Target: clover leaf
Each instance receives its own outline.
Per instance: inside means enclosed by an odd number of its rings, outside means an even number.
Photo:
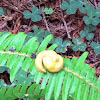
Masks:
[[[76,7],[78,8],[83,7],[84,2],[82,1],[84,0],[76,0]]]
[[[34,33],[30,32],[27,34],[27,37],[24,44],[26,44],[28,40],[30,40],[33,36],[34,38]]]
[[[45,34],[42,36],[45,38],[52,33],[48,32],[50,31],[45,31]]]
[[[49,8],[45,8],[44,11],[46,14],[52,14],[53,13],[53,9],[51,8],[47,9]]]
[[[43,29],[37,29],[39,28],[35,25],[33,28],[34,32],[33,36],[36,36],[37,37],[37,41],[40,43],[43,41],[44,31]]]
[[[43,29],[38,29],[38,28],[35,24],[33,28],[34,32],[35,33],[29,32],[27,36],[27,40],[28,40],[33,37],[35,37],[33,36],[37,37],[37,40],[40,44],[43,40],[43,38],[44,38],[49,35],[50,35],[50,32],[49,31],[45,31],[45,34]],[[53,43],[54,43],[54,42],[53,41]]]
[[[84,17],[83,18],[83,19],[86,25],[88,25],[92,23],[92,25],[97,26],[100,22],[100,21],[98,17],[91,18],[87,16],[86,16]]]
[[[27,10],[23,12],[24,18],[29,19],[31,18],[32,14],[32,13]]]
[[[84,41],[80,38],[75,39],[77,38],[73,39],[72,41],[75,45],[72,46],[72,49],[75,51],[79,51],[77,50],[84,51],[85,51],[87,47],[88,46],[84,43],[81,42]]]
[[[100,9],[96,9],[95,15],[98,17],[100,17]]]
[[[43,37],[39,36],[41,34],[34,34],[33,32],[29,32],[27,35],[26,43],[30,38],[34,37],[38,37],[37,38],[36,42],[37,40],[40,44],[43,40]]]
[[[83,1],[82,0],[78,0],[74,1],[70,0],[68,2],[64,1],[63,1],[61,6],[62,10],[66,10],[66,13],[70,15],[71,14],[75,14],[76,13],[76,9],[82,7],[83,5]]]
[[[0,78],[0,88],[6,86],[7,86],[7,85],[2,78],[1,80]]]
[[[94,31],[96,27],[92,25],[87,25],[84,29],[85,31],[90,32]]]
[[[2,14],[3,16],[5,12],[4,11],[0,6],[0,17]]]
[[[67,50],[67,46],[70,46],[71,45],[71,41],[66,41],[68,40],[63,41],[61,38],[57,38],[56,40],[55,38],[55,43],[58,44],[58,48],[57,46],[56,51],[58,53],[65,53]]]
[[[83,32],[82,30],[80,33],[81,38],[84,37],[86,37],[87,40],[91,40],[94,36],[94,34],[93,33],[89,33],[90,29],[89,31],[89,27],[85,27]]]
[[[72,40],[73,43],[77,45],[81,44],[83,40],[80,38],[76,38]]]
[[[84,7],[80,7],[79,9],[81,13],[86,13],[86,8]]]
[[[83,4],[80,8],[79,6],[79,9],[81,13],[86,13],[87,9],[85,8],[89,5],[88,4],[87,0],[84,0],[84,3],[83,0],[78,0]]]
[[[39,15],[42,14],[42,11],[37,8],[38,7],[33,7],[32,10],[32,14],[31,12],[27,10],[23,12],[23,14],[26,19],[30,19],[30,17],[32,21],[35,22],[39,21],[43,18]]]
[[[91,23],[91,19],[89,17],[85,16],[84,18],[83,16],[83,20],[87,26],[88,25]]]
[[[86,9],[87,9],[87,16],[83,17],[83,19],[86,25],[93,24],[91,25],[97,26],[100,22],[100,21],[97,15],[97,11],[98,10],[94,9],[93,5],[88,5]]]
[[[22,85],[26,83],[29,85],[32,83],[30,82],[34,82],[34,75],[33,77],[30,73],[27,77],[27,72],[26,72],[22,70],[21,70],[16,74],[15,79],[17,82],[17,84],[21,84]]]
[[[10,69],[9,68],[5,66],[1,66],[0,69],[0,73],[4,73],[2,72],[7,71],[9,73],[10,73]]]
[[[95,11],[94,6],[89,4],[87,7],[87,15],[91,18],[93,18],[95,15]]]
[[[61,7],[62,10],[66,10],[66,13],[70,15],[71,14],[75,14],[76,12],[76,7],[77,9],[76,5],[76,1],[71,1],[69,2],[63,1]]]
[[[86,37],[87,40],[91,40],[94,36],[94,34],[92,33],[88,33],[84,31],[81,31],[80,33],[82,39],[82,37]]]
[[[99,44],[95,42],[91,42],[91,44],[90,44],[92,48],[93,48],[95,53],[98,54],[100,54],[100,44]]]
[[[39,28],[35,25],[33,28],[34,31],[34,35],[38,37],[42,37],[41,36],[43,37],[44,31],[43,29],[37,29]]]
[[[0,79],[0,88],[5,87],[9,88],[12,87],[16,86],[16,82],[14,82],[10,85],[6,84],[4,80],[2,79]]]
[[[99,4],[99,9],[96,9],[95,15],[98,17],[100,17],[100,6]]]

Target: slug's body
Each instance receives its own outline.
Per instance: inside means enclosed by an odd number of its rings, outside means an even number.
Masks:
[[[47,69],[48,71],[52,72],[56,72],[60,71],[63,67],[64,63],[63,58],[54,51],[50,50],[45,50],[41,52],[37,55],[37,56],[35,60],[35,64],[38,70],[43,73],[46,73],[46,71],[44,67],[43,68],[43,64]]]

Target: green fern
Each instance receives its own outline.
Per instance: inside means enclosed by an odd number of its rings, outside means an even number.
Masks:
[[[28,71],[29,70],[31,74],[34,74],[33,70],[34,71],[36,71],[36,68],[33,66],[35,66],[34,61],[35,60],[31,58],[31,54],[36,52],[37,50],[37,53],[35,54],[37,54],[42,51],[45,50],[49,42],[53,37],[53,35],[49,35],[40,45],[38,44],[40,43],[36,42],[37,37],[35,37],[31,38],[24,46],[25,39],[27,35],[22,32],[17,35],[13,34],[12,36],[11,33],[9,33],[1,34],[0,41],[0,66],[6,65],[5,64],[6,62],[7,67],[11,69],[10,75],[10,79],[12,83],[13,82],[16,74],[19,69],[21,68],[26,71]],[[55,44],[53,45],[48,49],[54,49],[58,46]],[[15,48],[15,52],[11,52],[8,50],[12,48],[13,47]]]
[[[44,89],[41,93],[40,85],[34,84],[36,83],[32,84],[28,89],[28,85],[26,82],[23,86],[19,85],[18,84],[15,88],[11,87],[8,89],[6,88],[8,87],[2,87],[0,90],[0,100],[14,100],[18,98],[22,98],[27,97],[31,100],[34,100],[32,98],[36,99],[37,100],[44,97],[44,93],[42,92],[46,91]]]
[[[36,43],[36,37],[31,38],[26,44],[25,41],[26,38],[28,36],[22,32],[17,35],[11,35],[11,33],[7,33],[3,34],[1,32],[0,43],[0,66],[2,66],[6,64],[7,67],[11,69],[10,75],[10,79],[12,83],[13,82],[17,73],[20,68],[27,72],[28,70],[33,76],[34,74],[34,80],[38,85],[42,77],[43,79],[42,83],[40,86],[40,90],[38,88],[37,90],[36,97],[42,97],[39,95],[39,91],[42,90],[46,90],[44,92],[46,100],[50,100],[53,98],[55,99],[53,100],[58,100],[59,98],[63,100],[67,100],[68,96],[71,95],[74,99],[75,100],[99,100],[100,96],[100,77],[99,77],[98,81],[94,75],[95,73],[95,69],[89,67],[89,65],[84,63],[86,58],[88,54],[87,52],[83,53],[79,60],[76,58],[74,58],[71,60],[67,58],[64,58],[64,68],[58,73],[53,73],[47,72],[47,74],[40,73],[35,66],[35,59],[32,59],[31,57],[32,53],[36,53],[37,54],[42,51],[46,49],[48,44],[53,37],[52,35],[47,36],[42,42],[40,45],[37,41]],[[23,85],[20,91],[22,91],[21,95],[19,92],[20,87],[19,85],[15,86],[19,88],[9,88],[6,92],[6,87],[1,88],[0,91],[3,91],[0,93],[0,97],[1,100],[5,100],[6,99],[1,99],[2,98],[4,97],[4,93],[8,99],[9,97],[13,96],[12,90],[15,94],[17,90],[18,95],[17,98],[23,98],[27,92],[26,91],[26,90],[28,86],[26,83],[25,85]],[[57,46],[58,45],[54,44],[48,48],[50,50],[54,50]],[[10,52],[9,49],[12,48],[12,47],[16,48],[14,52]],[[34,89],[35,88],[31,88],[30,90],[33,94]],[[31,98],[30,100],[35,97],[27,97]],[[11,98],[13,98],[15,99],[16,94],[15,96]],[[36,92],[35,90],[34,94]],[[27,93],[26,97],[28,95]]]
[[[46,85],[45,89],[41,90],[41,85],[39,84],[33,83],[35,84],[32,84],[29,88],[27,83],[26,82],[23,86],[19,85],[15,86],[17,87],[11,88],[13,87],[8,88],[6,87],[2,87],[0,90],[0,100],[14,100],[18,98],[21,98],[19,99],[24,98],[29,98],[29,100],[40,100],[40,98],[44,98],[45,96],[45,94],[47,86]],[[54,97],[54,95],[52,95],[51,99],[55,98]],[[71,96],[67,97],[72,99],[72,97]],[[61,96],[60,95],[59,100],[61,100]]]

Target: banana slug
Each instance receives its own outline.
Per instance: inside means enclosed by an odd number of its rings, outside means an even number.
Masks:
[[[35,64],[38,70],[43,73],[46,73],[45,67],[49,72],[54,72],[52,73],[58,72],[63,68],[64,64],[63,58],[54,51],[52,50],[45,50],[41,52],[37,55],[37,56],[35,60]],[[43,66],[44,64],[45,68]]]

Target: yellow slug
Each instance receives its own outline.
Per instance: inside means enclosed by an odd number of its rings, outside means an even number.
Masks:
[[[59,72],[63,67],[64,63],[63,58],[54,51],[52,50],[45,50],[41,52],[37,55],[37,56],[35,60],[35,64],[38,70],[43,73],[46,73],[46,71],[44,67],[43,68],[43,64],[49,72]]]

